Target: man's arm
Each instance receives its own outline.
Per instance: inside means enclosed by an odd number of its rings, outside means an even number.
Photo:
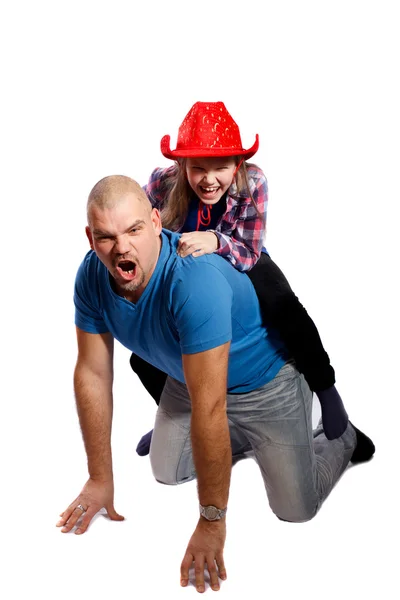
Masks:
[[[230,343],[226,343],[213,349],[195,354],[187,354],[182,357],[185,378],[192,404],[191,433],[193,458],[197,473],[199,500],[202,505],[213,505],[220,509],[227,508],[232,461],[229,429],[226,410],[227,375]],[[212,590],[219,590],[218,576],[226,580],[226,573],[223,556],[223,552],[226,535],[225,518],[210,522],[201,517],[189,543],[181,567],[181,585],[186,586],[189,580],[189,570],[194,560],[197,592],[204,592],[204,569],[206,562]]]
[[[112,391],[113,377],[113,338],[110,333],[98,334],[87,333],[77,328],[78,356],[74,374],[74,386],[77,409],[88,461],[89,476],[94,480],[105,481],[112,479],[111,433],[113,405]]]
[[[192,406],[191,431],[193,458],[196,469],[198,482],[199,500],[202,505],[213,505],[221,509],[227,507],[232,460],[229,429],[226,411],[227,375],[229,352],[229,343],[204,352],[182,356],[185,379],[191,400]]]
[[[74,374],[74,385],[78,415],[88,460],[89,479],[79,495],[61,515],[61,520],[56,524],[63,527],[62,533],[70,531],[77,523],[80,518],[84,515],[76,533],[84,533],[93,517],[101,508],[105,507],[111,520],[123,520],[122,516],[117,513],[114,508],[114,493],[111,446],[111,432],[113,405],[112,395],[113,373],[113,339],[110,333],[97,334],[87,333],[77,327],[78,357]]]

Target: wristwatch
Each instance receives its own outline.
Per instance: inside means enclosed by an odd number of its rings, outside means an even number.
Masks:
[[[199,505],[200,511],[200,515],[204,517],[206,520],[211,521],[219,520],[225,516],[227,511],[227,508],[226,508],[222,510],[212,505],[206,506],[202,506],[201,504]]]

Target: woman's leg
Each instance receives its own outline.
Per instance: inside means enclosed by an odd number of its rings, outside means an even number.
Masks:
[[[163,372],[138,356],[132,353],[130,360],[130,364],[132,369],[138,376],[142,384],[155,401],[158,406],[159,404],[162,392],[166,381],[167,375]]]
[[[266,253],[262,253],[259,262],[247,273],[253,284],[259,299],[265,323],[277,329],[289,352],[294,359],[298,370],[303,373],[312,391],[316,392],[321,404],[322,416],[325,433],[328,439],[339,438],[347,427],[348,417],[339,394],[335,386],[335,374],[328,355],[323,346],[316,326],[294,293],[285,277],[279,268]]]

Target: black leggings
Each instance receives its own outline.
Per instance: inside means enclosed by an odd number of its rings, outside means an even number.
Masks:
[[[325,390],[335,384],[335,374],[328,355],[324,349],[316,326],[294,293],[285,277],[279,268],[266,253],[262,253],[260,259],[252,269],[247,273],[251,280],[258,296],[265,324],[277,329],[290,354],[295,360],[297,369],[302,373],[313,391]]]
[[[258,296],[265,324],[277,329],[290,354],[294,358],[298,370],[303,373],[312,391],[324,390],[334,385],[335,381],[334,369],[330,364],[329,356],[324,349],[316,326],[294,293],[282,272],[266,253],[262,253],[258,262],[247,274],[251,280]],[[131,367],[158,405],[167,375],[133,353],[130,359]]]

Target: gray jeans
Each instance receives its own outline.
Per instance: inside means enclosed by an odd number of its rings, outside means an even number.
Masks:
[[[272,381],[257,390],[243,394],[227,394],[227,412],[233,454],[239,453],[250,442],[263,478],[271,509],[281,519],[294,522],[307,521],[313,517],[347,466],[356,446],[356,434],[350,423],[341,438],[329,441],[325,436],[321,425],[312,431],[312,394],[304,378],[291,363],[286,363]],[[185,385],[168,377],[161,399],[156,418],[150,451],[151,466],[156,480],[166,484],[179,484],[196,477],[193,460],[190,434],[191,402]]]

